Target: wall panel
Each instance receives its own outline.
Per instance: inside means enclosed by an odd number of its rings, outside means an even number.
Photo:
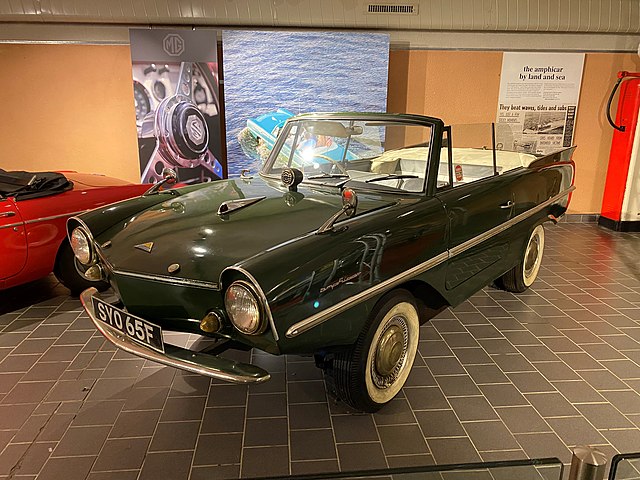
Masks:
[[[134,181],[138,178],[137,152],[128,46],[42,45],[0,44],[0,56],[3,74],[0,78],[0,99],[4,108],[5,128],[0,129],[0,144],[5,154],[0,162],[0,167],[7,169],[70,169],[102,173]],[[449,123],[486,123],[495,120],[502,58],[501,51],[392,50],[390,54],[388,110],[439,116]],[[605,119],[606,102],[618,69],[640,71],[640,60],[635,53],[587,53],[575,133],[577,174],[577,188],[570,210],[575,213],[599,213],[612,133]]]
[[[101,173],[133,181],[139,180],[139,168],[129,48],[124,46],[34,45],[0,45],[0,102],[3,106],[4,126],[0,130],[0,142],[3,154],[0,160],[0,167],[9,170],[41,170],[62,169]]]
[[[423,114],[440,117],[449,124],[483,123],[494,121],[496,112],[502,60],[502,52],[463,52],[397,50],[390,53],[390,64],[388,106],[389,111]],[[613,131],[606,121],[605,107],[610,91],[619,70],[640,71],[640,58],[635,54],[589,53],[586,57],[574,138],[574,142],[578,147],[574,156],[577,167],[576,178],[577,189],[572,198],[570,213],[599,213],[608,163],[609,151]]]

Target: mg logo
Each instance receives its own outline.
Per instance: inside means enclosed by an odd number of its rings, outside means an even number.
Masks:
[[[183,38],[177,34],[173,33],[165,36],[163,43],[163,48],[166,53],[171,56],[179,56],[184,52],[185,46]]]
[[[195,143],[199,144],[204,140],[205,134],[204,126],[201,120],[195,115],[190,115],[187,119],[186,125],[189,136]]]

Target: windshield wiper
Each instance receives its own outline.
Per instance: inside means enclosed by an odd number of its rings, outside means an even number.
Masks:
[[[323,172],[323,173],[307,177],[309,179],[330,178],[345,178],[349,176],[347,174],[339,173],[329,173]]]
[[[365,183],[377,182],[378,181],[394,179],[413,178],[420,178],[420,177],[416,175],[404,174],[389,174],[387,175],[373,178],[366,180],[365,179]]]

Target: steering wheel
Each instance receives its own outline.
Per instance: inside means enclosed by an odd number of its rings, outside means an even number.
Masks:
[[[155,145],[142,174],[142,183],[155,183],[162,179],[162,171],[166,168],[181,168],[185,171],[190,171],[190,180],[207,181],[222,178],[222,167],[210,148],[208,119],[215,116],[215,121],[219,121],[217,98],[215,97],[216,79],[207,64],[200,65],[192,62],[182,62],[179,70],[175,94],[164,98],[158,105],[156,109],[145,116],[139,138],[155,138]],[[201,110],[200,106],[205,104],[208,110],[207,117]],[[211,95],[210,99],[207,92]]]
[[[348,175],[348,174],[345,168],[337,161],[325,155],[319,154],[313,154],[314,158],[320,158],[328,161],[333,164],[332,171],[334,166],[336,168],[343,174]]]

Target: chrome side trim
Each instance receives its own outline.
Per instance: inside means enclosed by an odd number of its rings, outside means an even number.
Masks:
[[[115,269],[112,269],[113,274],[152,281],[177,285],[214,290],[220,290],[220,286],[218,283],[205,281],[173,277],[160,275],[144,274]]]
[[[0,230],[3,229],[19,226],[23,226],[24,224],[21,222],[15,222],[17,223],[13,223],[0,226]]]
[[[506,230],[512,226],[542,210],[567,195],[575,189],[575,186],[571,186],[570,188],[540,204],[493,228],[484,233],[462,243],[454,247],[449,250],[451,258],[469,249],[474,247],[492,237]]]
[[[44,217],[36,219],[32,219],[25,222],[25,224],[30,224],[37,223],[45,221],[53,220],[59,218],[68,217],[72,217],[76,215],[82,214],[88,211],[89,210],[82,210],[84,211],[79,211],[63,214],[56,215],[47,217]]]
[[[120,349],[146,359],[194,373],[207,376],[225,381],[242,384],[259,383],[270,380],[270,374],[261,368],[251,364],[241,363],[213,355],[189,350],[169,344],[164,344],[165,353],[161,353],[134,341],[125,335],[99,320],[94,310],[92,298],[98,291],[94,288],[90,288],[81,293],[80,298],[84,308],[98,331],[110,342]]]
[[[369,299],[386,289],[391,288],[403,282],[408,278],[421,274],[434,267],[444,262],[449,258],[449,253],[445,251],[430,259],[410,269],[380,283],[340,302],[304,320],[293,325],[287,330],[286,335],[288,338],[292,338],[351,308],[353,305]]]
[[[267,317],[268,321],[273,333],[274,338],[277,342],[279,340],[279,336],[277,331],[275,325],[271,311],[265,294],[257,281],[248,271],[243,268],[239,266],[231,266],[226,268],[221,272],[219,286],[222,287],[222,277],[224,273],[228,270],[234,270],[239,272],[245,276],[251,281],[257,292],[264,307]]]
[[[445,261],[470,249],[495,235],[504,231],[512,226],[542,210],[575,190],[575,185],[571,187],[546,201],[490,230],[430,259],[423,263],[342,301],[326,309],[291,326],[286,333],[286,338],[293,338],[345,311],[353,305],[369,299],[386,289],[391,288],[402,283],[410,278],[421,274]]]

